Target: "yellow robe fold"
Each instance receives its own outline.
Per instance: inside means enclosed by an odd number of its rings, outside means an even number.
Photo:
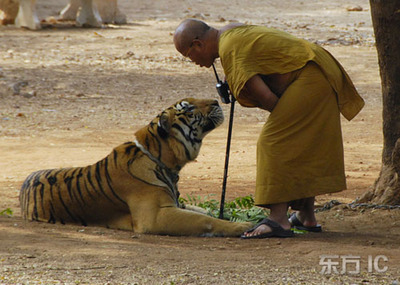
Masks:
[[[226,31],[221,35],[219,43],[219,54],[226,78],[232,92],[240,104],[247,107],[255,107],[252,103],[243,98],[239,95],[246,82],[252,77],[257,74],[267,75],[276,73],[282,74],[297,70],[305,66],[307,62],[312,61],[318,64],[337,95],[339,108],[344,117],[349,120],[355,117],[364,105],[364,101],[359,95],[349,77],[343,68],[329,52],[317,45],[278,30],[261,26],[252,26],[244,25]]]
[[[225,32],[220,36],[219,53],[226,77],[232,92],[240,104],[247,107],[255,107],[254,103],[246,96],[240,96],[240,92],[249,78],[257,74],[269,75],[269,74],[294,72],[290,81],[292,82],[282,95],[263,128],[258,140],[257,151],[257,173],[255,201],[256,205],[266,205],[300,200],[304,198],[340,191],[346,188],[344,168],[343,147],[340,120],[340,111],[349,121],[362,109],[364,102],[357,92],[348,75],[337,61],[321,47],[277,30],[258,26],[241,26]]]

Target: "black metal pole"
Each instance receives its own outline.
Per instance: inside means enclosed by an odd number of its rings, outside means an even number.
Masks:
[[[221,219],[223,219],[224,215],[224,210],[225,198],[226,188],[228,173],[229,160],[230,148],[231,139],[233,123],[235,101],[235,99],[232,95],[231,102],[230,114],[228,132],[227,140],[226,153],[224,171],[223,181],[222,188],[219,217]]]

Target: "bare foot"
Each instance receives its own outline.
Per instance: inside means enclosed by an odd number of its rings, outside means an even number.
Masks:
[[[289,237],[294,235],[290,229],[292,227],[288,221],[282,225],[272,220],[268,219],[264,219],[259,225],[252,229],[246,232],[242,235],[242,238],[254,238],[283,237]]]

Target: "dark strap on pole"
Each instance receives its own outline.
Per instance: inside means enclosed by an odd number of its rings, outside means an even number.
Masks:
[[[224,171],[223,181],[222,188],[219,217],[221,219],[223,219],[224,215],[224,210],[225,198],[226,188],[228,173],[229,160],[230,148],[231,139],[233,123],[235,101],[235,99],[232,95],[231,103],[230,114],[228,132],[227,140],[226,153]]]

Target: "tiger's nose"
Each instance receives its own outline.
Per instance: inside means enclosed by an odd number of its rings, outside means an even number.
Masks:
[[[212,100],[214,101],[210,104],[214,106],[219,106],[219,104],[218,100]]]

